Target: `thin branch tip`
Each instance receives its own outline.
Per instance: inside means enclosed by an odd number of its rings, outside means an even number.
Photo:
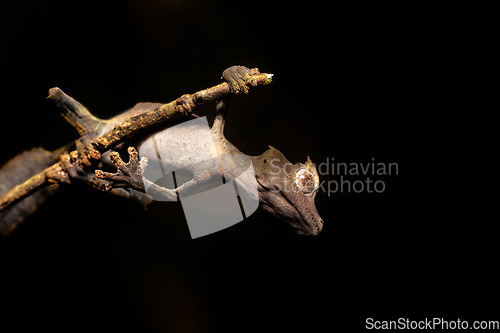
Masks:
[[[52,87],[54,88],[50,88],[48,92],[50,94],[47,97],[47,99],[54,99],[52,100],[58,99],[59,95],[64,92],[58,87]]]

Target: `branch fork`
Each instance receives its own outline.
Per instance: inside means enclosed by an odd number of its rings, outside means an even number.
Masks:
[[[195,108],[218,100],[233,93],[240,93],[227,83],[227,81],[217,85],[191,94],[185,94],[173,101],[141,114],[125,119],[120,125],[116,126],[110,131],[96,138],[89,145],[82,141],[84,136],[97,130],[100,123],[85,107],[58,88],[50,88],[48,99],[54,100],[62,110],[65,117],[78,131],[82,138],[77,141],[77,146],[83,142],[85,154],[81,154],[77,150],[61,154],[58,162],[13,188],[0,198],[0,213],[24,198],[44,187],[52,184],[65,183],[71,183],[70,173],[78,173],[77,165],[84,170],[99,165],[103,152],[142,133],[145,133],[155,127],[173,120],[183,118],[191,114]],[[123,162],[117,152],[111,153],[111,158],[117,169],[116,173],[109,173],[99,170],[95,171],[95,177],[85,178],[86,182],[96,188],[109,191],[116,194],[131,197],[131,193],[124,193],[120,186],[127,187],[144,192],[144,186],[142,179],[141,167],[145,167],[147,160],[139,161],[136,149],[131,146],[128,151],[130,156],[128,163]],[[262,86],[270,84],[272,80],[272,74],[261,73],[256,69],[252,69],[252,75],[248,77],[248,84],[252,87]],[[146,201],[142,198],[138,198],[142,202]],[[249,92],[245,89],[244,94]]]

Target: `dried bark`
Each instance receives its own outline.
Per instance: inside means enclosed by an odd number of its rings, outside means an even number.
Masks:
[[[99,137],[95,140],[98,150],[103,152],[138,135],[146,133],[168,121],[185,117],[190,115],[194,108],[216,101],[230,94],[231,92],[228,83],[224,82],[216,86],[199,91],[193,94],[186,94],[175,100],[145,113],[128,118],[120,124],[107,133]],[[42,188],[50,184],[65,183],[71,183],[71,180],[61,161],[49,167],[28,179],[25,182],[14,187],[0,198],[0,212],[4,211],[16,203],[32,194]],[[79,108],[81,105],[73,99],[69,98],[63,100],[57,89],[52,89],[49,93],[49,98],[56,100],[59,106],[64,107],[68,105]],[[272,74],[257,74],[251,76],[249,80],[249,86],[254,87],[270,84],[272,78]],[[72,121],[84,123],[89,119],[84,117]],[[84,124],[79,130],[80,134],[86,133]],[[62,159],[69,155],[62,155]],[[74,151],[69,154],[78,154]],[[81,111],[84,114],[86,110]]]

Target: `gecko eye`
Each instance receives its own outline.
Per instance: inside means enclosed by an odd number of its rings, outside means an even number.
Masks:
[[[306,194],[308,194],[312,192],[316,189],[316,183],[314,175],[309,171],[305,169],[300,169],[296,174],[296,178],[295,182],[299,189]]]

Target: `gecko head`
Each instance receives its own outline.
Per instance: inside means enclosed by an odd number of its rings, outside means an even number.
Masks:
[[[319,178],[315,167],[309,158],[309,156],[304,164],[293,164],[288,161],[280,151],[272,147],[261,155],[254,158],[253,164],[258,185],[260,206],[260,209],[276,218],[283,223],[295,233],[303,235],[316,235],[320,233],[323,227],[323,221],[317,211],[314,201],[319,183]]]

